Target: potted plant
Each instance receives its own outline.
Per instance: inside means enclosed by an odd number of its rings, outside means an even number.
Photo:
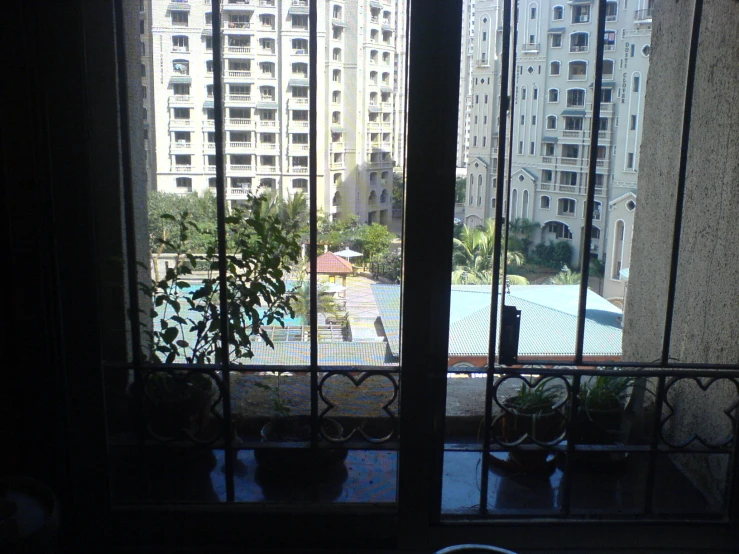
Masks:
[[[295,449],[276,446],[255,449],[254,454],[263,477],[283,481],[300,482],[331,474],[343,470],[343,463],[347,455],[347,449],[340,446],[330,448],[308,449]],[[278,373],[274,387],[262,381],[255,382],[255,385],[271,392],[274,415],[261,429],[261,440],[268,443],[306,442],[311,441],[311,417],[306,415],[292,415],[291,408],[283,398],[281,386],[282,375]],[[320,420],[320,436],[328,440],[339,441],[343,436],[343,428],[339,422],[323,416]]]
[[[503,402],[504,412],[501,419],[501,433],[503,440],[507,443],[552,443],[562,435],[565,425],[563,418],[557,409],[562,401],[562,386],[551,384],[553,378],[549,377],[542,380],[533,387],[523,383],[515,395],[508,398]],[[510,450],[509,461],[515,470],[527,472],[539,471],[549,466],[548,459],[551,453],[550,449],[544,447],[534,450]]]
[[[230,359],[237,361],[253,357],[252,342],[257,336],[270,347],[274,347],[263,325],[284,325],[285,316],[294,314],[290,304],[291,295],[286,288],[285,277],[292,263],[297,263],[300,249],[297,231],[284,228],[278,217],[267,212],[258,197],[248,196],[245,208],[235,208],[227,218],[226,289],[222,292],[215,236],[203,254],[192,253],[191,233],[200,229],[191,214],[185,211],[176,216],[163,213],[162,218],[171,222],[175,230],[170,237],[159,239],[160,244],[176,254],[174,267],[168,267],[163,278],[139,283],[139,288],[149,303],[148,310],[141,310],[148,321],[144,323],[144,359],[161,364],[218,364],[222,357],[222,341],[227,341]],[[145,369],[139,388],[132,391],[140,397],[145,425],[152,439],[158,442],[185,440],[211,444],[220,434],[217,404],[220,399],[219,374],[214,370],[190,370],[184,365],[182,369]],[[222,294],[224,294],[228,333],[222,333]],[[194,278],[196,270],[201,272],[201,278]]]
[[[581,384],[577,417],[577,437],[579,443],[590,445],[613,445],[622,442],[622,424],[625,407],[630,391],[635,385],[635,377],[609,376],[595,376]],[[619,461],[625,458],[624,453],[606,452],[588,452],[586,456],[579,456],[591,462],[608,462]]]

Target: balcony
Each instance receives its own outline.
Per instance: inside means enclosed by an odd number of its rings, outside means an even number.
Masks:
[[[267,166],[261,165],[258,172],[261,173],[277,173],[279,169],[275,166]]]
[[[584,135],[582,130],[564,130],[560,132],[563,137],[572,138],[580,138]]]
[[[174,104],[177,103],[181,104],[183,103],[188,104],[192,104],[192,97],[189,95],[173,95],[171,96],[170,97],[170,104]]]
[[[215,142],[207,142],[205,146],[205,149],[208,150],[215,150]]]
[[[233,149],[237,150],[242,149],[249,149],[253,146],[251,142],[230,142],[228,143],[229,149]]]
[[[233,94],[229,94],[227,97],[227,101],[236,102],[243,102],[247,103],[252,102],[252,98],[251,95]]]
[[[192,144],[190,142],[180,141],[176,141],[170,144],[172,144],[172,149],[175,150],[180,150],[187,149],[191,148]]]
[[[249,126],[249,127],[253,126],[253,120],[244,118],[231,118],[226,121],[230,125],[245,127]]]
[[[251,22],[247,21],[224,21],[223,26],[223,30],[242,30],[251,28]]]
[[[205,126],[212,127],[215,125],[215,120],[213,119],[206,119],[205,122]]]
[[[308,128],[309,126],[309,122],[307,121],[300,121],[292,120],[289,125],[293,128]]]
[[[540,43],[526,43],[522,45],[522,52],[525,53],[538,53],[540,50]]]
[[[258,147],[262,150],[276,150],[277,148],[277,144],[275,143],[270,143],[260,142]]]
[[[235,197],[239,198],[247,196],[250,192],[250,187],[229,187],[227,190],[227,197]]]
[[[575,53],[588,52],[589,48],[589,45],[585,44],[587,45],[571,45],[570,48],[570,53]]]
[[[306,174],[308,173],[308,167],[297,166],[293,166],[292,171],[293,173]]]
[[[171,119],[170,122],[170,126],[177,127],[188,127],[192,125],[192,121],[189,119]]]
[[[549,164],[554,163],[555,158],[552,156],[543,156],[542,159],[542,163],[545,163]]]
[[[292,98],[292,104],[304,106],[309,104],[309,99],[307,98]]]
[[[226,71],[226,76],[232,78],[250,78],[251,76],[251,71],[237,70],[230,70]]]
[[[231,45],[225,47],[225,53],[230,54],[251,54],[251,47],[243,46],[229,46]]]
[[[242,10],[246,9],[253,10],[251,7],[245,8],[255,3],[254,0],[229,0],[221,5],[224,10]]]
[[[616,51],[617,47],[615,43],[605,43],[604,46],[604,51]]]
[[[639,23],[646,22],[651,23],[653,11],[653,7],[648,7],[648,8],[635,11],[635,15],[634,17],[635,23]]]
[[[331,162],[330,165],[330,169],[333,170],[337,170],[344,169],[345,165],[346,164],[342,161],[340,162]]]
[[[254,167],[250,164],[233,164],[228,166],[230,171],[241,172],[252,171]]]
[[[272,128],[276,127],[276,121],[272,120],[260,120],[259,123],[259,127],[265,127]]]
[[[216,166],[214,165],[210,165],[206,166],[206,172],[209,173],[215,173],[216,171]]]
[[[576,193],[578,192],[577,187],[576,185],[563,184],[559,184],[558,187],[559,192],[572,193]]]
[[[309,150],[309,145],[307,144],[293,144],[289,147],[294,151],[299,151],[303,152]]]
[[[190,165],[175,165],[172,170],[173,172],[182,173],[187,173],[192,172],[192,166]]]

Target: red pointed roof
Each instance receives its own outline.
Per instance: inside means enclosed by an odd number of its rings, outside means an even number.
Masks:
[[[352,264],[346,260],[338,256],[331,252],[326,252],[317,258],[317,273],[334,275],[341,274],[351,274],[353,270]],[[310,263],[307,267],[307,271],[310,272]]]

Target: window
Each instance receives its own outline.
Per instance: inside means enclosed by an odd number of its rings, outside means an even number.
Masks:
[[[293,14],[291,17],[291,24],[293,28],[303,29],[307,28],[309,24],[307,15],[297,15]]]
[[[553,115],[551,115],[547,117],[546,122],[546,129],[551,130],[556,130],[557,128],[557,117]]]
[[[540,209],[549,210],[550,208],[550,197],[545,195],[540,197]]]
[[[531,142],[530,145],[530,155],[535,155],[535,142]]]
[[[571,231],[569,227],[563,223],[554,221],[555,222],[550,222],[545,225],[544,228],[545,233],[549,233],[553,235],[557,239],[572,240],[572,235]]]
[[[634,75],[632,81],[632,91],[635,92],[639,92],[640,84],[640,76],[638,75]]]
[[[546,170],[542,170],[542,183],[551,183],[552,181],[553,174],[552,170],[548,170],[544,169]]]
[[[534,87],[533,90],[533,99],[536,100],[538,99],[538,93],[539,89],[536,87]]]
[[[568,80],[575,81],[587,80],[587,62],[583,61],[573,61],[569,63],[569,69]]]
[[[608,1],[606,4],[606,21],[611,22],[617,20],[618,2],[614,1]]]
[[[559,76],[560,74],[560,69],[561,63],[558,61],[552,61],[550,64],[550,76]]]
[[[614,72],[614,60],[604,59],[603,62],[603,76],[613,76]]]
[[[333,61],[340,62],[342,61],[342,52],[341,48],[334,48],[333,51]]]
[[[334,69],[332,73],[332,78],[333,82],[337,83],[341,83],[341,70],[337,69]]]
[[[585,89],[569,89],[567,92],[567,107],[584,107],[585,103]]]
[[[575,116],[564,116],[564,129],[566,130],[579,131],[583,130],[583,118]]]
[[[535,19],[536,17],[537,10],[536,7],[531,7],[530,10],[530,19]]]
[[[189,38],[186,36],[172,36],[172,48],[173,52],[189,52]]]
[[[572,5],[572,24],[583,23],[588,23],[590,20],[590,5]]]
[[[604,103],[612,103],[613,91],[613,89],[609,87],[605,87],[601,89],[601,102]]]
[[[631,115],[630,118],[630,130],[636,130],[637,126],[637,116],[635,115]]]
[[[188,21],[189,15],[187,11],[171,11],[171,22],[173,26],[188,26]]]
[[[564,19],[564,8],[561,6],[555,6],[553,9],[553,15],[552,19],[556,21],[556,20],[560,20]]]
[[[588,50],[589,34],[583,32],[581,33],[573,33],[570,37],[570,52],[587,52]]]
[[[543,145],[543,155],[549,157],[554,156],[555,154],[555,144],[551,142],[544,142]],[[551,163],[551,160],[548,161]]]
[[[559,90],[557,89],[549,89],[548,94],[548,102],[553,103],[557,103],[559,100]]]
[[[531,125],[534,126],[536,125],[536,115],[533,115],[531,119]]]
[[[634,169],[634,153],[628,153],[627,156],[626,168],[629,169]]]
[[[551,47],[554,48],[561,48],[562,46],[562,34],[560,33],[553,33],[549,36],[551,36]]]
[[[576,210],[576,201],[572,199],[564,198],[560,198],[558,201],[558,205],[557,214],[563,216],[574,217]]]
[[[610,219],[609,221],[609,225],[611,226],[611,235],[620,237],[625,239],[624,244],[628,244],[628,241],[630,237],[629,233],[627,232],[622,228],[619,230],[613,231],[613,223],[610,223]],[[554,496],[555,495],[557,495],[564,494],[566,499],[566,491],[561,488],[559,488],[559,482],[555,482],[555,483],[552,488]],[[407,436],[408,436],[412,435],[414,431],[417,431],[413,428],[408,428],[404,425],[403,429],[403,433]],[[199,176],[193,176],[193,180],[198,180],[198,184],[201,185],[204,183],[204,178]],[[198,84],[196,84],[196,89],[195,89],[198,93],[202,93],[202,83]],[[283,192],[284,190],[290,187],[286,184],[290,181],[288,180],[289,181],[283,183],[281,180],[280,185],[280,187],[284,186]],[[656,476],[658,480],[659,479],[663,477],[669,477],[666,475],[660,475],[660,473],[659,468],[658,468]],[[474,487],[474,476],[473,471],[474,471],[471,467],[469,472],[472,477],[473,489]],[[565,478],[562,482],[563,483],[569,482],[567,478],[570,475],[564,473],[564,470],[562,470],[563,475],[564,474]],[[485,455],[480,456],[479,455],[480,459],[484,461],[487,457],[487,452],[483,454]],[[520,478],[525,481],[527,480],[528,476],[516,476],[516,478]],[[284,518],[284,523],[287,528],[289,524],[288,518]],[[408,390],[410,391],[414,383],[410,382],[408,384]],[[668,481],[667,486],[669,487],[668,488],[672,489],[673,484],[673,483]],[[218,468],[213,472],[216,473],[221,470],[221,465],[220,462]],[[253,472],[254,468],[254,466],[250,464],[249,469],[250,472]],[[631,463],[633,458],[636,456],[630,455],[629,458],[629,463]],[[202,66],[197,66],[198,73],[202,71]],[[225,436],[224,441],[230,441],[232,437],[226,437]],[[657,419],[658,418],[660,414],[656,410],[655,412],[656,416],[655,419]],[[416,5],[423,9],[423,2],[420,3]],[[532,534],[536,532],[536,528],[532,526]],[[539,234],[543,232],[543,230],[537,230],[536,233]],[[411,327],[411,322],[409,321],[408,325],[407,323],[407,328]],[[430,190],[434,190],[436,189],[431,189],[432,184],[430,182],[429,184]],[[275,183],[274,188],[276,189],[278,188],[277,183]],[[352,202],[354,202],[354,198],[352,197],[347,197],[350,198]],[[598,528],[596,526],[593,531],[597,532]],[[224,379],[227,371],[223,371]],[[488,433],[488,429],[486,427],[484,433]],[[680,495],[678,494],[677,494],[672,497],[676,498]],[[169,184],[170,186],[174,184],[170,181],[168,184]],[[363,196],[360,201],[361,202],[365,200]],[[568,447],[572,447],[572,443],[569,443]],[[486,476],[488,476],[487,472],[486,472],[482,474]],[[495,476],[491,476],[491,480],[495,479]],[[174,180],[172,176],[170,176],[170,180]],[[218,447],[220,447],[222,443],[218,443]],[[331,522],[332,524],[333,520],[328,520],[330,524]],[[314,333],[313,333],[312,337],[316,338]],[[403,385],[405,388],[406,384],[404,381]],[[618,275],[618,271],[615,271],[616,275]],[[485,493],[486,492],[483,487],[483,493]],[[677,477],[681,476],[678,472]],[[196,520],[194,517],[193,519],[194,523]],[[635,525],[633,527],[635,528],[639,525]],[[723,417],[723,415],[719,414],[720,417]],[[141,518],[144,519],[148,519],[148,515],[146,518]],[[439,79],[439,81],[443,81],[443,79]],[[612,256],[610,257],[614,258],[617,256]],[[433,267],[430,271],[430,272],[433,271]],[[689,384],[689,386],[694,386],[691,384]],[[633,8],[637,7],[638,6],[633,6]],[[167,69],[165,65],[165,72],[166,70]],[[433,160],[429,160],[430,163]],[[609,251],[610,255],[612,251]],[[429,345],[430,348],[433,345]],[[488,417],[488,414],[486,414],[486,417]],[[223,458],[219,459],[223,461]],[[347,489],[349,485],[347,483]],[[482,498],[485,498],[484,494]],[[566,513],[562,515],[566,516]],[[683,456],[682,452],[680,455]],[[451,228],[451,225],[448,226]],[[561,486],[564,487],[564,484]],[[678,492],[680,491],[675,491],[676,492],[680,493]],[[425,419],[421,421],[425,421]],[[427,437],[423,437],[424,439]],[[666,459],[667,455],[665,455]],[[671,493],[674,491],[670,491]],[[335,527],[339,527],[338,525]],[[647,493],[645,494],[648,494],[648,490]],[[456,106],[453,107],[456,108]],[[293,177],[295,176],[290,176]],[[626,267],[625,265],[624,268]],[[443,377],[442,380],[443,382]],[[251,388],[250,391],[251,393]],[[226,408],[228,407],[227,405]],[[478,474],[479,476],[479,471]],[[513,483],[516,484],[518,483]],[[556,497],[559,498],[558,496]],[[505,526],[500,526],[503,527]]]

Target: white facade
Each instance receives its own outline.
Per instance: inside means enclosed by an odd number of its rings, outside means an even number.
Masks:
[[[571,241],[574,251],[573,261],[579,260],[584,219],[595,69],[595,42],[597,3],[580,0],[537,0],[519,3],[519,20],[513,117],[508,113],[508,132],[512,134],[512,166],[510,219],[526,218],[542,224],[532,238],[536,242],[562,239]],[[645,86],[647,77],[651,31],[651,0],[627,8],[624,0],[609,1],[606,24],[599,148],[597,167],[596,206],[590,252],[607,263],[605,280],[618,281],[618,270],[614,273],[609,252],[612,233],[609,203],[630,191],[636,193]],[[468,113],[471,119],[467,168],[468,186],[464,222],[473,225],[493,216],[498,140],[500,49],[502,38],[502,6],[495,0],[476,0],[474,18],[473,62],[469,77],[472,94]],[[619,260],[623,267],[628,267],[628,260]]]
[[[319,0],[318,25],[317,133],[318,139],[317,193],[319,209],[335,218],[356,213],[362,222],[391,222],[393,168],[403,162],[405,59],[405,3],[392,0]],[[309,111],[308,86],[308,0],[225,0],[222,6],[225,121],[226,193],[228,201],[237,202],[249,191],[272,189],[286,198],[298,191],[308,192]],[[151,50],[149,78],[153,80],[153,109],[150,151],[155,152],[156,176],[154,188],[164,192],[202,192],[215,185],[215,149],[213,97],[211,2],[151,0]]]

